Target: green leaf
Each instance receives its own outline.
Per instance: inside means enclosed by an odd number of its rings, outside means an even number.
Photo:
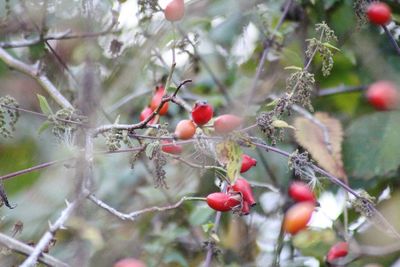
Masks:
[[[52,115],[53,113],[53,112],[50,107],[45,97],[41,95],[37,94],[37,95],[39,102],[41,110],[45,115]]]
[[[323,45],[331,49],[333,49],[339,51],[340,51],[340,49],[334,46],[327,42],[322,43]]]
[[[190,225],[201,225],[207,222],[210,217],[214,212],[215,211],[211,209],[207,206],[196,206],[194,210],[191,213],[189,217],[189,221]]]
[[[40,127],[38,130],[38,135],[39,135],[49,128],[51,124],[49,121],[45,121]]]
[[[207,233],[214,227],[214,223],[206,223],[208,224],[204,224],[203,223],[202,228],[205,233]]]
[[[344,152],[344,160],[345,168],[349,176],[365,179],[370,179],[374,177],[387,175],[397,170],[400,165],[400,152],[399,154],[400,140],[399,136],[400,128],[400,112],[395,111],[391,112],[379,112],[359,118],[352,123],[346,131],[343,148]]]
[[[292,70],[300,71],[304,70],[300,67],[296,66],[288,66],[283,69],[288,70]]]
[[[172,251],[167,253],[165,257],[164,258],[164,263],[169,264],[174,263],[178,263],[179,265],[174,264],[170,266],[178,266],[189,267],[189,265],[185,258],[184,258],[182,254],[175,250]]]

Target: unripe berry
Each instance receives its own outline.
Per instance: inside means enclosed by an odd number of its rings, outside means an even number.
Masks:
[[[219,116],[215,119],[214,124],[214,128],[216,133],[221,134],[226,134],[236,129],[241,125],[243,120],[239,117],[231,114],[227,114]]]
[[[193,137],[196,131],[196,127],[194,123],[190,120],[181,120],[177,125],[175,129],[175,135],[177,138],[185,140]]]
[[[300,203],[295,204],[287,210],[285,215],[283,224],[283,228],[286,232],[291,234],[293,235],[306,228],[307,225],[311,217],[314,210],[315,206],[312,202],[298,202]]]
[[[213,109],[211,105],[207,104],[207,102],[203,101],[197,101],[194,106],[191,113],[193,121],[198,125],[201,126],[206,124],[213,116]]]
[[[246,154],[242,154],[242,163],[240,173],[243,173],[249,170],[251,167],[256,166],[257,162],[257,160],[253,158]]]
[[[150,107],[153,111],[157,109],[157,107],[161,104],[163,96],[164,96],[165,92],[165,88],[162,86],[158,86],[157,85],[156,90],[152,98],[150,105]],[[159,111],[159,115],[165,115],[168,111],[168,109],[169,105],[168,102],[164,103]]]
[[[372,84],[368,89],[366,95],[368,102],[378,110],[389,110],[394,109],[398,106],[399,102],[399,93],[397,90],[396,85],[389,81],[379,81]]]
[[[326,260],[328,261],[326,262],[331,262],[339,258],[344,257],[348,254],[348,250],[349,250],[347,242],[339,242],[337,243],[331,247],[327,254]]]
[[[288,192],[289,195],[294,201],[299,202],[309,201],[315,203],[316,201],[315,196],[313,192],[309,186],[305,183],[300,181],[297,181],[292,183],[289,187]]]
[[[172,22],[181,20],[183,18],[185,11],[184,0],[172,0],[166,7],[164,11],[165,19]]]
[[[183,149],[182,150],[182,146],[178,144],[174,144],[173,142],[165,140],[163,140],[162,142],[161,140],[162,146],[162,151],[171,154],[181,154]]]
[[[368,6],[367,11],[367,16],[370,22],[371,22],[377,25],[385,25],[389,23],[391,19],[391,10],[389,6],[385,3],[381,2],[373,2]]]

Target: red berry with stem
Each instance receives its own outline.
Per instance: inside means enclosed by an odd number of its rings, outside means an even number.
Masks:
[[[398,106],[400,98],[399,97],[399,93],[396,87],[396,85],[389,81],[379,81],[370,85],[367,91],[366,95],[368,102],[378,110],[387,110],[394,109]]]
[[[327,254],[326,260],[329,262],[331,262],[339,258],[344,257],[348,254],[349,247],[347,242],[339,242],[337,243],[331,247]]]
[[[162,151],[171,154],[175,154],[175,155],[183,153],[182,152],[182,146],[178,144],[174,144],[173,142],[167,140],[163,140],[162,142],[161,140],[162,147]]]
[[[220,116],[215,119],[214,124],[214,128],[216,133],[221,134],[226,134],[238,128],[239,128],[243,121],[242,118],[239,117],[235,115],[230,114],[226,114]]]
[[[113,267],[146,267],[146,264],[139,260],[132,258],[127,258],[120,260],[113,265]]]
[[[294,201],[299,202],[309,201],[315,203],[316,199],[314,194],[312,190],[309,186],[309,185],[305,183],[300,181],[297,181],[290,184],[288,191],[289,196],[290,196]]]
[[[192,118],[195,123],[200,126],[205,125],[213,116],[213,109],[211,105],[210,105],[205,101],[197,101],[191,112]]]
[[[257,162],[257,160],[253,158],[246,154],[242,154],[242,163],[240,173],[243,173],[249,170],[251,167],[256,166]]]
[[[161,104],[163,96],[164,96],[165,92],[165,88],[162,86],[158,86],[157,85],[156,90],[152,98],[150,105],[150,107],[153,111],[157,109],[157,107]],[[164,103],[159,111],[159,115],[165,115],[168,111],[168,109],[169,105],[168,102]]]
[[[385,25],[389,23],[391,19],[391,10],[389,6],[385,3],[381,2],[373,2],[368,6],[367,11],[367,16],[370,22],[371,22],[377,25]]]
[[[196,127],[194,123],[190,120],[181,120],[177,125],[175,129],[175,135],[177,138],[185,140],[189,139],[193,137],[196,131]]]
[[[185,11],[184,0],[172,0],[166,7],[164,11],[165,19],[172,22],[181,20],[183,18]]]
[[[231,189],[234,191],[239,192],[242,194],[243,198],[243,200],[249,204],[251,206],[252,206],[256,205],[256,201],[255,201],[252,189],[250,185],[246,179],[242,178],[238,178],[234,184],[232,184]]]
[[[153,110],[149,107],[145,107],[140,114],[140,121],[143,121],[150,116],[153,112]],[[154,122],[155,118],[154,116],[153,119],[151,119],[148,123],[148,124],[152,124]]]
[[[217,193],[212,193],[207,196],[206,200],[208,205],[213,209],[217,211],[223,211],[221,212],[229,211],[234,207],[240,204],[240,201],[235,197],[222,192],[215,192]]]
[[[310,220],[315,207],[314,203],[310,202],[299,202],[290,207],[286,212],[284,219],[283,225],[283,229],[288,233],[292,234],[293,235],[297,234],[301,230],[305,229],[309,221]]]

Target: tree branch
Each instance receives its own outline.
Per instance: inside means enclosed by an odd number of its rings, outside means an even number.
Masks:
[[[10,249],[14,251],[25,255],[29,255],[33,253],[34,249],[30,246],[20,241],[3,234],[4,233],[0,233],[0,243]],[[60,267],[69,267],[69,265],[45,253],[43,254],[42,254],[38,257],[38,261],[45,264],[49,266]]]
[[[46,76],[41,74],[37,66],[27,64],[14,58],[2,48],[0,48],[0,58],[5,64],[14,69],[31,77],[37,81],[41,86],[60,106],[64,108],[69,108],[73,109],[73,107],[67,99],[63,96]]]
[[[30,254],[28,258],[19,266],[21,267],[30,267],[35,266],[38,259],[44,250],[48,245],[54,237],[55,233],[61,228],[62,228],[64,224],[69,218],[77,207],[81,199],[78,199],[71,203],[67,203],[67,207],[62,211],[60,216],[54,224],[50,224],[49,229],[42,237],[37,244],[34,249]]]

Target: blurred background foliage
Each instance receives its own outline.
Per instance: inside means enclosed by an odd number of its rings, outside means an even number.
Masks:
[[[49,46],[42,42],[32,46],[6,50],[11,54],[26,63],[40,62],[42,70],[64,95],[75,104],[89,58],[97,84],[95,92],[97,110],[96,125],[114,122],[118,115],[120,123],[138,123],[140,112],[148,102],[155,86],[170,71],[172,40],[177,39],[177,67],[172,80],[176,83],[190,78],[194,81],[178,94],[191,104],[200,99],[208,100],[214,107],[217,114],[234,113],[246,116],[246,125],[253,124],[257,112],[271,93],[279,94],[285,91],[285,81],[290,72],[283,68],[290,66],[303,66],[304,60],[305,40],[314,36],[314,25],[325,20],[338,36],[337,46],[341,51],[334,54],[335,63],[331,75],[325,78],[320,71],[320,58],[314,61],[311,70],[316,76],[316,95],[313,99],[314,110],[328,113],[340,121],[344,129],[343,162],[351,187],[364,189],[374,196],[379,196],[385,191],[385,199],[378,206],[396,228],[400,230],[399,206],[400,116],[399,111],[375,112],[366,102],[362,91],[317,97],[318,91],[329,88],[367,85],[378,80],[390,80],[399,84],[399,57],[384,34],[377,27],[357,21],[354,9],[355,1],[345,0],[296,0],[277,35],[277,44],[270,51],[255,95],[246,103],[263,47],[263,41],[273,30],[280,18],[285,1],[230,0],[186,0],[186,14],[182,21],[173,26],[164,19],[162,12],[153,12],[146,4],[158,1],[133,0],[121,1],[119,15],[110,11],[120,4],[115,0],[67,0],[0,0],[0,43],[39,38],[38,26],[44,25],[44,35],[69,30],[74,33],[99,32],[111,25],[113,16],[118,17],[118,23],[109,34],[94,38],[49,41]],[[67,229],[57,232],[55,245],[49,253],[74,266],[111,266],[117,260],[124,257],[140,258],[150,266],[200,266],[205,257],[204,243],[209,238],[203,227],[213,222],[215,213],[204,204],[190,201],[175,210],[145,214],[133,222],[123,222],[88,201],[67,223]],[[169,158],[166,168],[168,189],[155,188],[153,182],[153,163],[143,156],[130,168],[128,153],[95,156],[95,195],[119,210],[128,212],[156,205],[161,206],[174,203],[185,195],[205,196],[218,190],[215,184],[215,173],[191,168]],[[32,172],[3,181],[10,202],[18,206],[12,210],[1,207],[0,232],[11,235],[14,223],[23,221],[23,231],[15,237],[25,242],[36,242],[65,206],[65,201],[74,195],[74,165],[68,161],[38,171]],[[275,208],[284,202],[284,196],[258,187],[255,191],[260,204],[246,218],[223,213],[218,246],[220,250],[213,266],[270,266],[283,210]],[[44,120],[30,114],[22,113],[13,139],[0,138],[0,176],[42,163],[70,157],[74,152],[70,145],[57,139],[49,130],[37,133]],[[281,261],[283,266],[324,266],[324,256],[331,245],[341,238],[335,233],[342,217],[343,193],[325,181],[320,200],[322,217],[331,218],[322,227],[317,218],[310,229],[300,234],[292,241],[286,239]],[[0,60],[0,96],[12,95],[24,109],[41,112],[36,94],[44,95],[54,111],[59,108],[34,80],[9,68]],[[251,181],[271,184],[285,191],[292,176],[285,159],[277,155],[251,149],[244,149],[260,163],[245,175]],[[349,216],[352,231],[361,243],[378,246],[394,242],[372,227],[358,227],[359,214],[350,209]],[[387,257],[362,257],[350,266],[389,266],[398,260],[399,252]],[[168,115],[160,120],[172,131],[178,121],[190,115],[176,105],[170,105]],[[4,250],[0,257],[0,266],[14,266],[23,260],[23,256]],[[388,26],[397,38],[400,34],[397,26],[400,8],[398,1],[385,1],[392,6],[394,21]],[[291,152],[298,147],[292,134],[277,146]],[[100,137],[96,142],[96,150],[105,150],[104,139]],[[195,160],[189,144],[184,155]],[[162,8],[168,1],[159,1]],[[229,97],[222,95],[222,86]],[[293,113],[288,122],[297,116]],[[50,44],[58,58],[49,48]]]

